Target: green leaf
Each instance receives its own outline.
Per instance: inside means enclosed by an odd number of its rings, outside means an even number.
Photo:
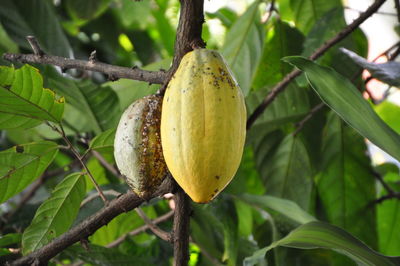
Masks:
[[[330,249],[345,255],[361,265],[376,266],[395,266],[400,264],[400,257],[386,257],[374,251],[368,247],[359,240],[340,228],[323,222],[310,222],[299,227],[283,238],[273,243],[269,246],[259,250],[253,254],[253,256],[246,258],[243,265],[255,265],[259,260],[264,258],[266,252],[276,247],[281,246],[304,249],[310,249],[321,248]]]
[[[66,0],[65,2],[66,8],[68,12],[71,17],[77,20],[90,20],[95,18],[102,14],[107,8],[108,7],[111,0],[88,0],[84,1],[76,0]]]
[[[255,1],[239,19],[232,26],[226,36],[225,42],[221,52],[232,70],[245,96],[249,93],[250,89],[256,70],[261,58],[264,40],[264,31],[260,24],[259,17],[258,8],[260,1]]]
[[[311,215],[305,211],[296,203],[292,201],[271,196],[259,196],[247,194],[236,196],[244,202],[252,206],[268,211],[272,211],[280,214],[299,224],[304,224],[312,221],[316,221],[316,218]]]
[[[265,41],[262,57],[255,76],[253,84],[254,89],[257,90],[266,87],[273,86],[283,79],[284,76],[291,71],[293,67],[281,61],[282,57],[301,54],[304,37],[301,32],[289,25],[289,23],[284,22],[279,19],[273,20],[273,28],[268,31],[267,38]],[[264,97],[266,94],[264,91]],[[296,89],[302,91],[304,90]]]
[[[0,236],[0,247],[6,247],[13,244],[18,244],[21,240],[21,236],[23,236],[19,233],[10,233],[3,236]]]
[[[115,134],[116,130],[114,127],[113,129],[109,129],[103,132],[98,135],[90,142],[89,149],[100,151],[104,151],[109,153],[113,153],[113,149]]]
[[[11,67],[0,66],[0,113],[2,113],[0,120],[0,128],[11,128],[20,127],[27,128],[39,124],[44,120],[52,121],[57,123],[61,121],[64,109],[64,98],[57,99],[53,91],[43,88],[43,80],[38,70],[28,65],[26,65],[21,68],[16,70]]]
[[[400,113],[400,108],[399,106],[388,101],[385,101],[373,107],[382,120],[386,123],[392,128],[399,134],[400,134],[400,125],[399,121]]]
[[[399,224],[400,216],[400,201],[397,199],[390,199],[383,202],[377,206],[378,227],[379,239],[379,243],[380,251],[385,254],[393,256],[400,256],[400,228]]]
[[[301,57],[287,57],[284,60],[294,65],[305,72],[308,80],[315,91],[326,104],[331,108],[346,122],[355,129],[363,136],[367,138],[376,145],[387,152],[399,161],[400,159],[400,136],[381,120],[366,101],[362,97],[355,87],[346,79],[330,68],[321,66],[306,59]]]
[[[84,176],[80,173],[74,173],[62,179],[62,182],[57,185],[48,199],[44,201],[38,209],[30,225],[24,230],[22,241],[23,254],[26,255],[36,250],[50,242],[53,239],[67,231],[72,224],[79,210],[81,202],[85,195],[85,189],[86,191]]]
[[[65,252],[69,256],[74,259],[79,259],[91,265],[107,266],[124,265],[150,265],[154,264],[151,257],[140,256],[129,254],[123,253],[116,248],[108,248],[101,246],[90,244],[88,250],[86,250],[80,245],[75,245],[68,248]]]
[[[87,80],[80,82],[58,76],[52,73],[48,80],[49,85],[60,94],[65,96],[67,102],[80,111],[82,115],[86,117],[88,122],[93,130],[98,133],[110,128],[116,126],[120,112],[118,98],[115,92],[110,88],[105,86],[103,87],[98,86]]]
[[[297,28],[301,30],[302,32],[307,33],[317,21],[321,17],[325,14],[324,13],[335,7],[341,7],[342,5],[340,0],[332,0],[328,1],[322,0],[290,0],[290,4],[293,14],[293,19]]]
[[[307,210],[309,207],[311,197],[312,181],[310,177],[311,175],[311,167],[308,155],[303,143],[299,138],[287,135],[275,152],[267,154],[262,158],[258,159],[258,155],[256,153],[257,160],[263,162],[257,165],[258,167],[266,188],[266,194],[292,200],[298,203],[302,208]]]
[[[377,225],[379,240],[379,250],[384,254],[392,256],[400,256],[400,228],[399,224],[400,216],[400,200],[396,198],[388,199],[382,202],[376,206],[377,212]],[[398,168],[394,165],[386,164],[386,166],[382,165],[387,170],[386,174],[382,175],[385,182],[395,191],[400,191],[400,177]],[[387,191],[383,188],[380,196],[386,195]]]
[[[206,12],[206,15],[210,18],[215,19],[213,18],[218,18],[221,22],[226,28],[230,28],[234,23],[237,19],[237,14],[232,10],[228,8],[221,8],[219,9],[213,13]]]
[[[35,36],[44,51],[51,54],[66,57],[70,57],[72,52],[71,48],[67,39],[63,32],[50,1],[36,0],[2,0],[0,12],[0,22],[3,26],[9,35],[19,46],[31,51],[29,43],[25,40],[26,36],[31,35]]]
[[[327,221],[344,229],[374,248],[377,248],[377,240],[376,225],[375,221],[376,215],[374,206],[367,205],[375,199],[376,192],[375,187],[375,179],[372,173],[371,163],[369,159],[365,154],[367,148],[363,138],[356,131],[344,124],[336,114],[332,112],[329,115],[325,130],[323,135],[320,172],[317,177],[317,189],[322,204],[321,208],[326,216]]]
[[[58,151],[58,146],[52,142],[44,141],[42,142],[38,142],[14,146],[13,148],[0,152],[0,204],[21,191],[43,173],[55,157]]]
[[[263,113],[259,117],[253,126],[262,125],[271,128],[275,126],[280,126],[289,122],[296,121],[309,112],[309,102],[307,92],[304,88],[300,88],[297,84],[293,83],[288,85],[285,91],[279,94]],[[246,98],[246,103],[249,114],[253,112],[265,98],[269,91],[269,89],[265,88],[251,93]]]

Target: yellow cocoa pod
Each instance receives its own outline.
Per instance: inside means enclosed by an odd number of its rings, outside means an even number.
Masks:
[[[242,157],[246,131],[246,109],[243,94],[221,55],[215,51],[204,49],[197,49],[184,55],[177,70],[167,87],[163,102],[161,124],[161,139],[165,161],[175,180],[191,198],[194,202],[203,203],[209,202],[227,186],[237,171]]]
[[[149,198],[160,185],[166,174],[167,170],[162,151],[160,136],[160,126],[162,99],[160,96],[151,95],[138,100],[133,103],[126,109],[122,115],[118,125],[114,142],[114,156],[118,167],[121,173],[125,178],[127,183],[137,195],[143,198]]]

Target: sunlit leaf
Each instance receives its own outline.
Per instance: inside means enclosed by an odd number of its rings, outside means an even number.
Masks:
[[[53,160],[58,151],[58,146],[52,142],[45,141],[43,142],[38,142],[27,144],[19,145],[4,151],[0,152],[0,204],[16,194],[20,192],[42,174]]]
[[[16,70],[11,67],[0,66],[0,128],[14,128],[18,127],[27,128],[40,124],[44,120],[55,122],[61,122],[64,109],[64,98],[57,99],[55,93],[48,89],[43,88],[43,80],[38,70],[28,65],[26,65],[21,68]]]
[[[258,11],[259,1],[255,1],[247,10],[232,26],[226,36],[225,42],[221,52],[232,70],[244,94],[247,95],[250,89],[256,70],[261,58],[264,39],[264,31],[260,24],[260,20]]]
[[[74,173],[64,178],[62,182],[57,185],[53,191],[51,196],[45,201],[41,205],[37,211],[30,225],[24,230],[22,241],[23,254],[27,254],[32,252],[47,244],[53,239],[68,230],[72,224],[78,212],[82,200],[85,195],[85,183],[84,176],[80,173]]]

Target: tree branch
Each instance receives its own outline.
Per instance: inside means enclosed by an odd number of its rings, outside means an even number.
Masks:
[[[106,247],[111,248],[117,246],[121,243],[129,236],[134,236],[139,234],[145,231],[150,228],[149,224],[146,224],[120,237],[107,245]],[[174,211],[171,211],[151,221],[152,224],[156,225],[169,219],[174,215]]]
[[[138,208],[134,209],[137,213],[143,220],[147,225],[150,230],[156,235],[163,240],[167,242],[171,242],[172,238],[170,233],[164,231],[154,224],[147,216],[143,211],[142,209]]]
[[[108,205],[73,228],[46,245],[32,253],[17,260],[11,263],[11,265],[31,265],[35,262],[38,265],[47,263],[48,261],[66,248],[82,239],[86,239],[100,228],[110,222],[115,217],[124,212],[127,212],[141,205],[145,201],[132,192],[130,191],[111,201]],[[166,178],[158,190],[154,195],[154,197],[171,192],[174,188],[174,181],[169,178]]]
[[[361,13],[359,17],[340,31],[338,34],[326,42],[313,53],[308,59],[315,60],[321,56],[332,47],[346,37],[357,28],[368,18],[377,11],[386,0],[376,0],[365,12]],[[298,76],[302,73],[300,70],[293,70],[280,82],[274,87],[272,89],[257,108],[256,108],[247,121],[247,129],[250,129],[256,120],[282,91]]]
[[[189,233],[190,211],[190,200],[186,194],[182,189],[178,189],[180,190],[174,195],[175,203],[174,222],[173,226],[174,246],[174,266],[187,266],[189,259]]]
[[[100,72],[108,75],[110,80],[115,80],[119,78],[124,78],[148,82],[155,84],[163,84],[167,75],[164,71],[149,71],[140,69],[136,67],[131,68],[112,65],[100,62],[93,59],[87,61],[83,60],[72,59],[51,55],[44,54],[37,41],[33,36],[28,36],[27,38],[35,54],[17,54],[7,53],[3,54],[3,59],[13,62],[28,63],[47,64],[61,67],[62,70],[73,69],[79,69]]]
[[[161,95],[165,94],[165,90],[168,83],[177,69],[182,58],[185,54],[191,51],[195,48],[205,48],[205,42],[201,39],[202,31],[202,26],[204,22],[204,0],[180,0],[181,4],[180,15],[175,42],[173,63],[171,67],[168,71],[164,84],[158,93]]]

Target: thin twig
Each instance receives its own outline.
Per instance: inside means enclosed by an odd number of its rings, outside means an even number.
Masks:
[[[311,60],[315,60],[321,56],[332,47],[346,37],[357,28],[368,18],[377,11],[386,0],[376,0],[365,12],[361,13],[359,17],[350,24],[343,29],[335,36],[326,42],[313,53],[309,58]],[[297,77],[303,72],[298,70],[294,70],[285,76],[283,80],[276,85],[269,93],[260,104],[252,113],[247,121],[247,129],[250,129],[256,120],[282,91]]]
[[[26,38],[30,45],[35,55],[40,57],[44,55],[45,54],[40,47],[38,42],[36,38],[33,36],[27,36]]]
[[[377,180],[378,180],[388,193],[388,195],[392,195],[397,193],[385,182],[380,174],[374,171],[372,171],[372,173]]]
[[[397,14],[388,12],[378,11],[379,12],[375,12],[375,14],[383,15],[392,16],[397,16]],[[364,12],[361,10],[346,6],[344,8],[348,10],[354,11],[360,13]]]
[[[148,227],[152,232],[163,240],[167,242],[171,242],[172,240],[171,234],[167,232],[166,232],[153,223],[147,216],[143,211],[142,209],[138,208],[134,209],[137,213],[144,221]]]
[[[106,247],[110,248],[115,247],[122,243],[128,236],[134,236],[139,234],[145,231],[150,228],[148,223],[120,237],[107,245]],[[156,225],[165,221],[166,221],[172,217],[174,213],[174,211],[171,211],[151,221],[153,223],[152,224]]]
[[[99,194],[92,194],[90,195],[82,201],[81,206],[82,207],[91,201],[99,197]],[[117,197],[121,196],[123,194],[114,190],[106,190],[102,192],[104,193],[102,194],[107,195]]]
[[[123,178],[122,177],[118,171],[114,166],[107,162],[107,160],[98,152],[94,150],[91,151],[91,152],[93,155],[100,163],[102,165],[108,170],[115,176],[121,178]]]
[[[81,155],[80,154],[75,148],[66,135],[63,127],[61,123],[59,124],[60,128],[58,128],[55,126],[47,122],[46,124],[56,132],[59,133],[68,146],[70,150],[78,160],[81,164],[83,168],[84,168],[87,175],[95,187],[99,195],[103,201],[107,206],[108,202],[108,201],[104,195],[100,187],[97,183],[91,172],[83,160]]]
[[[68,69],[79,69],[100,72],[107,75],[111,81],[120,78],[124,78],[148,82],[154,84],[162,84],[167,76],[165,72],[161,71],[149,71],[141,69],[137,67],[130,68],[112,65],[92,60],[84,61],[86,60],[71,59],[52,55],[40,54],[41,49],[37,42],[32,46],[32,41],[36,40],[33,36],[29,36],[28,40],[32,47],[34,54],[19,54],[7,53],[3,54],[3,59],[13,62],[30,63],[47,64],[60,67],[64,71]]]
[[[400,201],[400,193],[398,192],[399,193],[389,194],[385,195],[373,201],[371,205],[373,204],[377,204],[381,203],[386,200],[393,199],[399,199]]]
[[[315,114],[316,113],[320,110],[325,106],[325,103],[322,102],[312,108],[306,116],[300,121],[296,124],[296,130],[291,134],[294,136],[295,136],[302,130],[304,126]]]

